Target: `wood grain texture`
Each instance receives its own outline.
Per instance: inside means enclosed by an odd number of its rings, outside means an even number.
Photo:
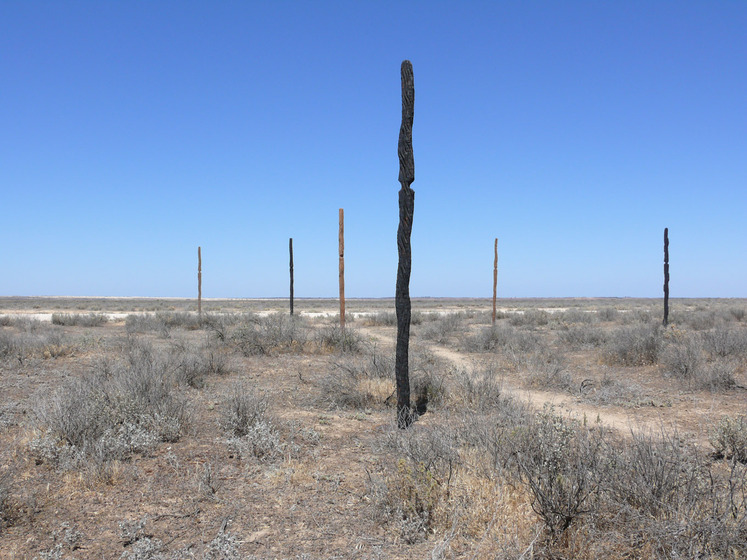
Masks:
[[[399,224],[397,236],[398,254],[398,265],[395,296],[395,304],[397,319],[397,338],[395,362],[395,370],[397,401],[397,419],[399,428],[407,428],[413,421],[410,403],[409,362],[409,345],[411,314],[411,302],[409,292],[409,284],[411,272],[411,237],[414,209],[414,192],[410,187],[414,179],[414,160],[412,144],[412,131],[414,115],[414,80],[412,64],[406,59],[401,66],[402,108],[402,118],[398,144],[399,168],[399,180],[401,187],[399,194]]]
[[[341,207],[339,210],[339,286],[340,308],[340,323],[341,329],[345,329],[345,292],[344,269],[344,211]]]

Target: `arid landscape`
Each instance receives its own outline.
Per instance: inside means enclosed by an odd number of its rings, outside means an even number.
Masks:
[[[294,317],[289,317],[287,300],[207,299],[199,316],[194,299],[4,298],[0,300],[0,553],[1,559],[327,559],[747,558],[747,301],[732,299],[671,299],[669,325],[662,327],[662,302],[656,299],[499,299],[495,326],[488,299],[413,299],[410,374],[413,403],[420,415],[408,430],[398,430],[395,423],[394,366],[395,317],[393,300],[347,300],[346,329],[340,330],[337,300],[296,299]]]

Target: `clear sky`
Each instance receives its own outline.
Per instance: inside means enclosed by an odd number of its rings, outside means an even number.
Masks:
[[[382,1],[0,1],[0,295],[195,296],[197,247],[202,245],[204,297],[283,297],[288,293],[288,237],[294,238],[297,297],[336,296],[338,208],[345,208],[347,297],[393,297],[397,263],[398,181],[397,143],[401,118],[400,63],[412,60],[415,80],[414,155],[415,159],[412,296],[492,296],[493,238],[499,238],[499,295],[503,297],[598,296],[662,296],[664,227],[670,228],[671,297],[747,297],[747,2],[741,1]]]

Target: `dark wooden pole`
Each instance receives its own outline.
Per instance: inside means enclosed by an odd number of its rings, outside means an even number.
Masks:
[[[201,316],[201,302],[202,282],[201,259],[201,248],[202,247],[198,246],[198,315]]]
[[[399,223],[397,236],[398,254],[398,266],[396,284],[395,303],[397,319],[397,336],[395,366],[397,401],[397,417],[398,427],[403,429],[412,424],[413,416],[410,407],[409,359],[409,339],[411,316],[411,302],[409,292],[409,284],[411,272],[411,236],[414,208],[414,192],[410,185],[414,180],[414,160],[412,142],[412,130],[414,115],[414,80],[412,64],[408,59],[401,63],[402,117],[398,146],[399,165],[399,180],[401,187],[399,194]]]
[[[289,298],[290,302],[290,315],[293,316],[294,312],[294,274],[293,251],[293,238],[289,238],[289,251],[290,259],[289,263],[290,283],[290,294]]]
[[[668,228],[664,228],[664,284],[663,288],[664,292],[664,308],[663,325],[668,326],[669,304],[669,281],[670,277],[669,272],[669,247]]]
[[[345,294],[344,271],[344,211],[341,207],[339,210],[339,285],[340,307],[340,326],[344,331],[345,325]]]
[[[492,321],[492,325],[495,325],[496,319],[496,310],[497,288],[497,275],[498,253],[497,248],[498,240],[499,239],[495,238],[494,247],[494,257],[493,280],[493,296]]]

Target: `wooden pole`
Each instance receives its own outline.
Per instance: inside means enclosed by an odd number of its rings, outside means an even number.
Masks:
[[[666,328],[668,324],[669,304],[669,281],[670,277],[669,272],[669,247],[668,228],[664,228],[664,287],[663,285],[664,292],[664,309],[663,324]]]
[[[339,286],[340,308],[340,326],[344,331],[345,325],[345,293],[344,270],[344,211],[341,207],[339,210]]]
[[[289,238],[289,250],[290,260],[289,264],[290,282],[290,315],[293,316],[294,314],[294,274],[293,251],[293,238]]]
[[[201,248],[202,247],[198,246],[198,314],[201,318],[201,298],[202,287],[201,252]]]
[[[397,335],[395,365],[395,370],[397,401],[397,422],[400,429],[408,428],[413,423],[413,415],[410,408],[409,358],[409,344],[411,313],[411,302],[409,292],[409,284],[411,272],[411,236],[414,208],[414,192],[411,185],[414,180],[414,161],[412,143],[412,129],[414,114],[414,81],[412,64],[408,59],[401,63],[402,118],[398,145],[399,167],[399,180],[401,187],[399,193],[399,223],[397,236],[398,254],[398,267],[396,283],[395,304],[397,319]]]
[[[498,240],[499,239],[495,238],[494,247],[494,257],[493,280],[493,294],[492,321],[492,325],[495,325],[496,319],[496,310],[497,288],[497,275],[498,253],[497,248]]]

